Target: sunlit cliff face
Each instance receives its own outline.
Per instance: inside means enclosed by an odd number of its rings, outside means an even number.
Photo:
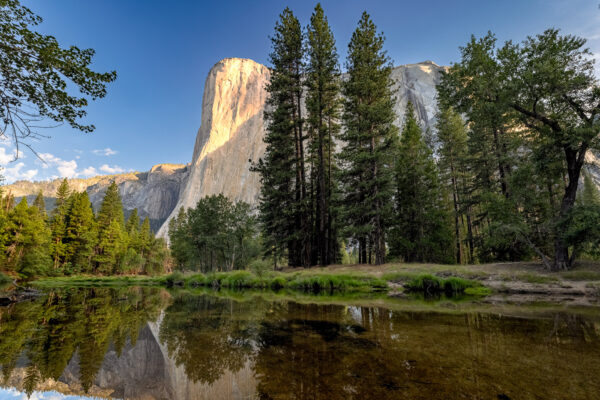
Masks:
[[[251,162],[257,161],[264,154],[265,146],[263,142],[265,127],[263,116],[267,97],[266,87],[271,74],[267,67],[248,59],[229,58],[221,61],[212,68],[206,80],[203,98],[202,123],[197,135],[189,175],[178,202],[169,219],[177,214],[180,207],[194,207],[199,199],[208,195],[222,193],[236,201],[245,201],[252,204],[257,203],[260,187],[258,174],[250,172]],[[433,127],[437,109],[435,88],[445,67],[441,67],[430,61],[420,63],[400,66],[393,69],[392,74],[396,96],[396,124],[401,127],[408,102],[413,104],[418,120],[424,128]],[[168,221],[163,224],[159,232],[159,236],[167,236]]]

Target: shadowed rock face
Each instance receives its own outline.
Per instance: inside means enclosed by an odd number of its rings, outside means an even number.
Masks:
[[[85,179],[68,179],[70,189],[80,192],[87,191],[94,208],[98,210],[108,187],[113,180],[118,184],[124,208],[127,215],[136,207],[141,218],[149,217],[153,230],[158,229],[170,214],[176,205],[188,174],[188,169],[187,165],[163,164],[155,165],[149,172],[136,172],[113,175],[101,176]],[[21,197],[26,196],[30,205],[37,194],[41,189],[45,197],[47,209],[53,209],[55,201],[55,194],[62,180],[62,179],[38,182],[19,181],[5,187],[5,193],[10,193],[16,197],[18,201]]]

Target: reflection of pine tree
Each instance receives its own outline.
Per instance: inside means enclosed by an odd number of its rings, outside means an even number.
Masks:
[[[8,313],[1,315],[0,326],[0,368],[5,379],[9,378],[19,357],[24,353],[29,363],[24,386],[32,392],[39,382],[49,378],[58,379],[76,352],[79,356],[81,377],[81,383],[85,390],[89,390],[108,350],[111,343],[115,344],[116,351],[120,352],[127,340],[135,344],[139,330],[150,320],[155,320],[159,312],[164,306],[164,298],[160,296],[160,290],[148,288],[133,288],[115,289],[97,288],[53,292],[32,302],[17,303]]]
[[[23,388],[28,397],[30,397],[40,380],[41,379],[39,371],[35,365],[29,365],[26,370],[24,381]]]
[[[160,330],[160,341],[166,345],[170,356],[176,361],[177,365],[183,365],[187,375],[192,380],[207,384],[211,384],[220,378],[225,371],[237,372],[244,367],[252,352],[252,338],[251,333],[255,331],[260,321],[251,317],[257,314],[262,315],[264,308],[259,304],[252,304],[214,298],[215,297],[182,295],[176,298],[172,305],[168,308]]]

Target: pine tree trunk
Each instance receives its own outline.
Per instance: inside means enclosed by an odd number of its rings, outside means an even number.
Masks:
[[[456,251],[456,259],[458,264],[462,264],[463,261],[462,256],[462,252],[460,236],[459,211],[458,188],[457,184],[457,180],[455,176],[454,167],[452,163],[450,165],[451,176],[453,191],[454,216],[455,224],[455,229]]]
[[[496,155],[498,165],[498,169],[500,178],[501,188],[502,194],[507,198],[509,197],[507,184],[506,179],[506,173],[504,165],[501,159],[501,152],[497,129],[493,129],[494,144],[494,148]]]
[[[366,242],[366,238],[363,237],[359,239],[359,264],[366,264],[367,262],[367,255]]]

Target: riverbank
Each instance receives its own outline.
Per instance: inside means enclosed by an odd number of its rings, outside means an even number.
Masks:
[[[383,292],[392,297],[403,297],[408,292],[424,292],[428,294],[464,294],[486,296],[486,301],[510,302],[530,302],[541,301],[582,305],[600,305],[600,263],[580,262],[573,270],[560,272],[549,272],[536,263],[500,263],[462,266],[457,265],[415,264],[391,263],[380,266],[366,265],[337,265],[320,268],[288,268],[281,271],[256,274],[246,271],[221,272],[205,274],[176,272],[170,275],[152,276],[78,276],[45,278],[29,283],[37,287],[153,285],[171,287],[209,287],[213,288],[291,290],[302,292],[353,292],[362,293]]]

